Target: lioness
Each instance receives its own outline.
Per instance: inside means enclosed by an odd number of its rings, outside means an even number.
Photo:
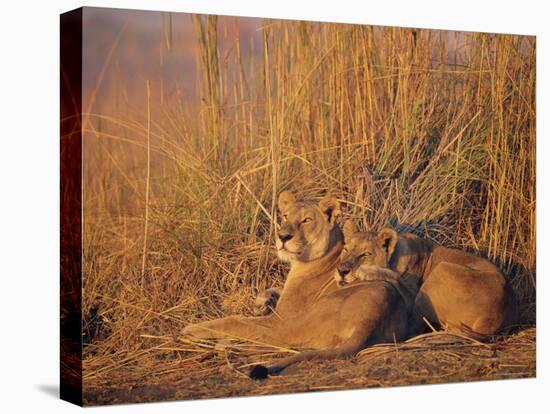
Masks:
[[[369,344],[401,340],[406,332],[407,310],[399,292],[388,282],[379,280],[358,283],[339,289],[333,278],[342,248],[343,235],[335,220],[340,214],[339,202],[331,197],[324,197],[318,204],[298,201],[292,193],[284,192],[279,195],[278,206],[283,219],[276,240],[277,254],[280,259],[290,262],[291,267],[274,314],[255,317],[234,316],[186,326],[182,334],[203,338],[237,338],[285,347],[309,348],[313,350],[300,353],[269,366],[257,365],[249,372],[252,378],[264,378],[269,374],[276,374],[290,364],[304,359],[345,357],[356,353]]]
[[[513,291],[497,267],[485,259],[463,251],[442,247],[409,233],[399,236],[393,229],[385,228],[376,233],[358,232],[353,223],[349,220],[344,227],[344,236],[347,244],[335,276],[341,284],[357,279],[364,279],[370,268],[389,268],[407,277],[409,282],[415,279],[423,283],[416,297],[411,325],[411,334],[419,333],[424,325],[423,318],[452,332],[465,334],[478,339],[484,339],[515,323],[516,313],[516,303]]]

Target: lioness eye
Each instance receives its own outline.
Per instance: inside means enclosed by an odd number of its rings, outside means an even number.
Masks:
[[[304,219],[303,218],[302,223],[308,223],[312,221],[312,219],[308,217]]]

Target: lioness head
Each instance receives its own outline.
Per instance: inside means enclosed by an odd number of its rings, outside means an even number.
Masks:
[[[398,236],[395,230],[388,228],[381,229],[378,233],[372,232],[359,232],[352,221],[348,220],[344,226],[344,240],[345,244],[340,257],[340,262],[335,273],[335,278],[337,282],[341,286],[356,280],[368,280],[370,274],[377,274],[379,269],[388,269],[391,258],[398,240]]]
[[[282,219],[280,229],[277,234],[276,241],[277,254],[279,259],[285,262],[299,261],[304,262],[315,260],[323,256],[328,252],[331,242],[331,233],[335,225],[337,217],[341,214],[339,203],[335,198],[328,196],[323,197],[318,203],[303,201],[297,201],[294,195],[289,191],[285,191],[280,194],[278,201],[278,206]]]

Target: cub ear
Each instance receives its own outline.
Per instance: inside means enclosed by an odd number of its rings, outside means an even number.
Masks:
[[[293,193],[289,191],[284,191],[280,193],[278,200],[278,207],[281,212],[282,212],[286,211],[289,207],[291,205],[295,203],[296,199]]]
[[[389,258],[391,257],[395,249],[398,239],[398,235],[396,231],[390,228],[383,228],[378,232],[377,239],[377,245],[387,251],[388,257]]]
[[[319,203],[319,207],[323,213],[327,216],[328,220],[331,224],[334,224],[336,220],[341,214],[340,205],[336,198],[327,195],[322,198]]]
[[[353,220],[349,219],[351,220],[346,220],[343,227],[344,239],[346,242],[350,242],[349,241],[353,235],[357,232],[357,228]]]

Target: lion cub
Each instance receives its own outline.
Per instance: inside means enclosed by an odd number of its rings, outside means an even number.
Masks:
[[[393,239],[393,231],[389,229],[383,229],[378,232],[358,232],[352,221],[347,221],[344,226],[344,240],[345,244],[341,254],[339,265],[333,275],[339,287],[344,287],[351,283],[376,280],[384,280],[391,284],[401,295],[409,311],[411,310],[420,287],[420,282],[418,278],[394,271],[390,267],[389,263],[393,246],[389,246]]]
[[[368,280],[381,277],[385,280],[396,279],[396,288],[408,299],[412,295],[413,305],[409,320],[409,333],[422,333],[426,327],[425,321],[434,326],[438,326],[447,331],[461,334],[480,340],[485,340],[495,334],[511,328],[517,319],[517,304],[515,294],[511,286],[497,267],[487,260],[467,252],[436,245],[428,241],[407,233],[399,235],[392,229],[384,228],[377,233],[357,231],[352,222],[346,222],[344,229],[345,247],[341,254],[340,263],[335,273],[338,283],[343,286],[354,280]]]

